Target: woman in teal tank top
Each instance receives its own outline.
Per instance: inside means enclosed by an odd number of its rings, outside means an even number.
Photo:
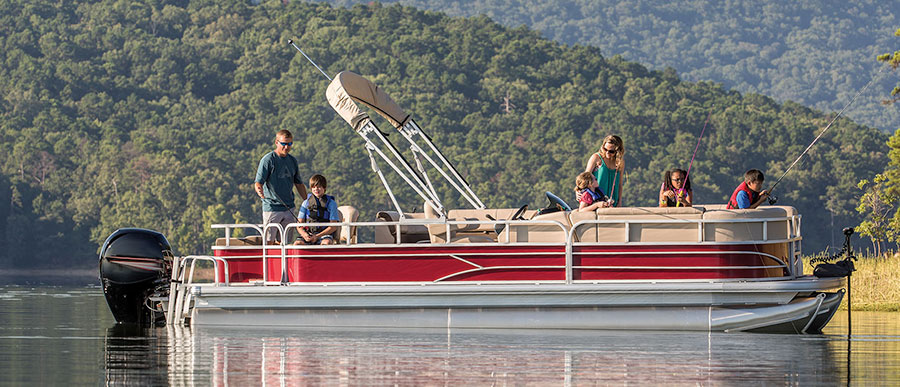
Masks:
[[[614,201],[613,205],[617,207],[621,206],[621,189],[624,178],[624,145],[622,140],[619,136],[608,135],[601,143],[600,151],[591,155],[586,167],[585,171],[590,172],[595,176],[599,184],[599,188]]]

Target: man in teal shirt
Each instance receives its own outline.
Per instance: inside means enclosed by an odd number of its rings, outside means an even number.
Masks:
[[[293,143],[291,131],[281,130],[276,134],[275,149],[261,158],[255,178],[255,191],[262,201],[263,205],[263,226],[272,223],[278,223],[285,227],[289,224],[298,222],[294,210],[294,198],[293,191],[295,187],[301,198],[306,198],[307,190],[299,174],[298,160],[289,154]],[[266,244],[278,243],[281,238],[272,227],[266,234]],[[285,234],[289,230],[285,229]]]

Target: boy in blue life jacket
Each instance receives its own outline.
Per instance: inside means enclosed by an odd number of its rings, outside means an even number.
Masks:
[[[763,174],[760,170],[752,169],[746,172],[744,176],[744,180],[733,192],[726,207],[728,209],[754,209],[766,201],[769,195],[767,191],[762,189],[764,178]]]
[[[326,178],[319,174],[315,174],[310,178],[309,183],[311,193],[302,204],[299,212],[298,219],[301,223],[305,222],[314,223],[340,222],[340,216],[334,196],[325,195],[327,184]],[[300,236],[294,244],[316,244],[327,245],[334,244],[334,234],[337,229],[335,226],[312,226],[308,227],[298,227]]]

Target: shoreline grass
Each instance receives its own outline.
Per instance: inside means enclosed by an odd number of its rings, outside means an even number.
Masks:
[[[853,263],[856,269],[850,277],[852,311],[900,311],[900,253],[886,254],[880,257],[872,256],[861,256]],[[805,274],[813,274],[813,268],[810,264],[810,260],[821,255],[803,257]],[[841,303],[839,310],[847,310],[847,299]]]

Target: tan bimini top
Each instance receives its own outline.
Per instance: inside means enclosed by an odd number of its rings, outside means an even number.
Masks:
[[[410,117],[383,90],[373,83],[357,74],[348,71],[344,71],[337,74],[326,90],[326,98],[335,111],[357,131],[369,120],[368,114],[360,110],[358,103],[362,103],[376,111],[387,120],[396,128],[401,128]]]

